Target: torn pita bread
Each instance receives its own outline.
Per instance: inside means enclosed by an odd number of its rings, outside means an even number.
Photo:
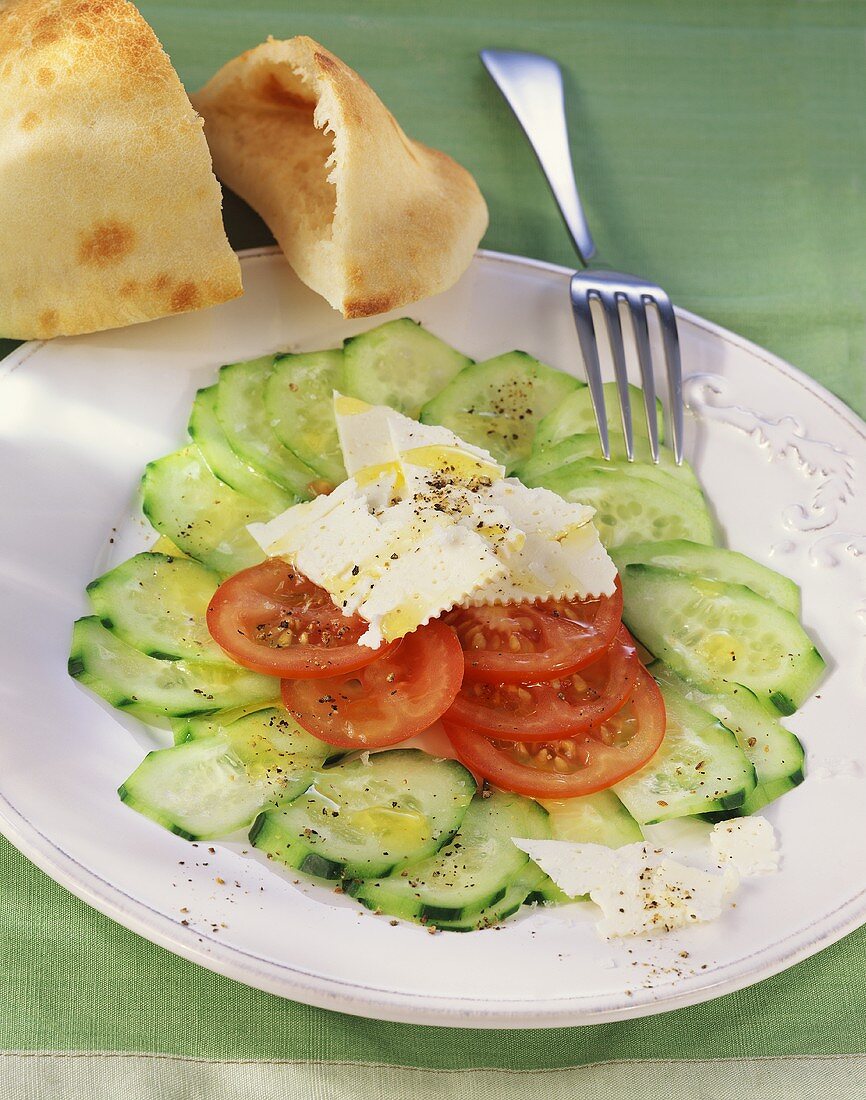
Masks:
[[[299,277],[349,318],[379,314],[446,289],[464,272],[487,225],[487,207],[471,175],[448,156],[408,139],[389,111],[360,76],[312,39],[303,36],[284,41],[270,40],[228,62],[192,100],[205,120],[205,130],[218,176],[261,213]]]
[[[240,267],[222,226],[220,187],[213,174],[202,125],[151,28],[127,0],[0,0],[0,336],[22,339],[97,331],[216,304],[241,295]]]

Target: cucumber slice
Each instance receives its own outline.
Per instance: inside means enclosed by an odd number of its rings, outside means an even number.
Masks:
[[[712,519],[702,498],[698,501],[690,491],[684,491],[672,478],[670,487],[612,468],[588,467],[579,462],[564,467],[538,480],[538,484],[555,492],[569,501],[591,505],[597,510],[594,520],[602,542],[608,549],[633,542],[681,538],[711,544],[714,538]]]
[[[590,795],[558,800],[541,799],[540,803],[549,812],[551,834],[554,839],[583,843],[593,843],[615,848],[644,840],[640,826],[613,791],[604,790]]]
[[[596,464],[604,463],[598,435],[594,431],[567,437],[555,444],[537,449],[513,472],[528,485],[530,479],[536,479],[573,462],[583,459],[594,459]],[[649,465],[675,478],[689,488],[700,491],[700,485],[694,472],[687,462],[677,465],[672,452],[666,448],[660,448],[659,464],[653,463],[647,442],[639,437],[635,441],[635,461],[630,467],[636,469]],[[618,465],[628,462],[622,434],[613,431],[609,437],[612,461]]]
[[[198,715],[190,715],[183,718],[173,718],[170,722],[176,744],[224,734],[227,728],[239,719],[253,713],[274,707],[279,708],[283,705],[277,698],[266,703],[258,702],[235,708]]]
[[[740,683],[782,714],[791,714],[807,699],[825,669],[825,662],[795,616],[753,592],[743,585],[714,581],[649,565],[630,564],[621,571],[626,625],[652,654],[666,663],[677,674],[703,688],[723,692]]]
[[[199,390],[194,401],[188,427],[189,436],[198,447],[210,469],[216,477],[237,491],[260,503],[276,515],[297,502],[297,496],[283,489],[240,458],[231,447],[219,422],[216,411],[218,387],[214,386]]]
[[[306,789],[313,774],[324,762],[329,748],[301,729],[282,708],[269,708],[235,721],[221,733],[150,753],[119,789],[119,795],[126,804],[188,840],[218,839],[249,825],[265,807],[294,799]]]
[[[468,932],[496,927],[509,917],[518,912],[523,905],[540,898],[548,882],[555,892],[556,887],[538,866],[529,860],[507,888],[504,894],[498,901],[477,911],[468,912],[458,918],[452,920],[438,919],[433,926],[439,931]],[[575,899],[569,898],[560,891],[561,897],[569,902]]]
[[[474,362],[410,319],[403,318],[388,322],[360,335],[347,339],[344,345],[345,363],[345,392],[370,404],[388,406],[416,420],[422,407],[451,382],[455,375]]]
[[[90,583],[86,590],[93,610],[105,626],[129,644],[150,656],[162,659],[186,659],[237,667],[211,638],[205,620],[207,608],[221,578],[198,562],[185,558],[176,559],[165,554],[146,552],[135,556]]]
[[[598,433],[589,387],[583,386],[555,406],[539,423],[533,446],[534,451],[549,447],[568,437],[583,433]],[[628,385],[634,438],[648,440],[649,436],[642,390],[634,385]],[[617,434],[622,432],[618,392],[615,381],[603,384],[607,425],[610,432]],[[658,433],[659,440],[663,442],[663,406],[657,397],[656,402]]]
[[[368,908],[402,918],[436,924],[440,921],[458,921],[494,904],[504,896],[511,881],[528,862],[528,856],[512,844],[511,837],[546,838],[550,835],[547,812],[536,802],[519,795],[493,790],[486,797],[476,796],[467,809],[457,834],[451,842],[434,856],[407,866],[399,874],[379,879],[366,878],[347,884],[346,890]]]
[[[456,761],[437,758],[416,749],[386,751],[341,763],[318,774],[309,789],[287,808],[262,813],[249,835],[252,843],[270,857],[314,877],[327,879],[383,876],[400,866],[432,855],[456,833],[477,786],[471,773]]]
[[[227,365],[220,369],[217,398],[217,415],[230,446],[240,458],[285,490],[304,500],[313,495],[309,485],[317,479],[317,474],[279,441],[273,430],[265,403],[265,386],[274,364],[275,356],[266,356],[255,360]]]
[[[702,577],[706,579],[745,585],[757,594],[795,615],[800,614],[800,591],[795,582],[737,552],[719,547],[710,547],[682,539],[663,542],[651,542],[618,547],[610,554],[620,571],[630,564],[644,564]]]
[[[269,520],[274,514],[270,509],[238,493],[212,474],[196,445],[189,446],[147,464],[142,480],[142,509],[154,528],[181,548],[186,554],[221,574],[230,574],[262,561],[265,555],[246,530],[247,523]]]
[[[742,805],[756,785],[755,770],[740,749],[734,736],[721,722],[674,690],[666,683],[659,683],[665,702],[667,720],[665,737],[659,750],[643,768],[614,786],[613,790],[640,826],[666,820],[710,812],[733,810]]]
[[[664,684],[712,714],[734,733],[740,748],[755,768],[758,785],[747,797],[743,805],[733,812],[734,816],[751,814],[801,783],[804,777],[805,753],[799,739],[782,725],[780,719],[769,712],[747,688],[737,685],[728,693],[708,693],[681,679],[661,662],[654,662],[649,669],[660,684]]]
[[[543,364],[522,351],[513,351],[489,360],[471,365],[462,371],[435,397],[421,409],[421,423],[445,425],[466,441],[486,449],[509,470],[529,456],[537,423],[582,384],[577,379]]]
[[[280,442],[317,473],[335,484],[342,482],[346,476],[333,410],[333,392],[345,389],[343,352],[339,348],[320,352],[277,356],[264,390],[264,399],[271,426]]]
[[[116,708],[147,712],[174,717],[236,707],[260,701],[270,701],[279,695],[279,680],[243,669],[239,666],[226,667],[195,662],[159,660],[141,653],[104,627],[97,617],[81,618],[75,623],[68,668],[70,674]]]

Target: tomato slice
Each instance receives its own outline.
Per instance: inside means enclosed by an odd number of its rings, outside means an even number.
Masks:
[[[465,676],[468,680],[495,683],[514,683],[550,679],[585,666],[595,660],[612,642],[620,625],[622,613],[622,591],[617,577],[615,592],[611,596],[582,600],[552,600],[534,604],[530,603],[495,605],[456,609],[445,616],[445,621],[457,631],[465,655]]]
[[[527,742],[545,742],[551,739],[578,735],[616,712],[631,695],[640,667],[635,645],[625,628],[621,628],[614,642],[602,656],[588,666],[553,679],[539,682],[491,684],[482,682],[465,682],[447,714],[448,719],[462,726],[505,740]]]
[[[455,631],[435,619],[397,642],[390,651],[358,671],[323,680],[284,679],[282,686],[283,703],[303,728],[325,742],[340,747],[361,749],[388,746],[407,739],[425,730],[447,710],[459,690],[463,674],[463,656]]]
[[[327,591],[314,584],[282,559],[273,558],[233,575],[216,590],[207,611],[207,623],[210,633],[223,650],[238,663],[252,670],[280,677],[319,678],[356,670],[376,660],[391,647],[368,648],[357,643],[369,625],[359,615],[345,616],[335,604]]]
[[[609,787],[641,768],[656,752],[664,737],[666,716],[662,696],[652,677],[643,668],[639,673],[632,697],[618,712],[580,737],[539,743],[518,743],[490,738],[443,718],[443,725],[459,759],[471,770],[504,790],[541,798],[566,798],[590,794]]]

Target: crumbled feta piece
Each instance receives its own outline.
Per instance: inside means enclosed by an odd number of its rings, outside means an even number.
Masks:
[[[733,866],[743,878],[773,873],[778,870],[780,857],[775,831],[768,820],[758,815],[723,821],[716,824],[710,836],[710,845],[720,867]]]
[[[660,931],[668,931],[717,918],[740,880],[735,870],[729,869],[722,874],[715,874],[677,862],[666,850],[644,842],[613,849],[600,845],[560,841],[513,839],[514,844],[528,854],[569,897],[588,895],[602,909],[603,919],[597,923],[598,932],[606,937],[640,935]]]

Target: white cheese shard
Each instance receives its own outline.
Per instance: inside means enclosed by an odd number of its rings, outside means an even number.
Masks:
[[[780,858],[776,834],[770,822],[765,817],[753,816],[723,821],[716,824],[710,836],[710,845],[719,867],[733,866],[742,877],[750,877],[774,873],[778,870]]]
[[[602,909],[603,919],[596,924],[598,932],[605,937],[642,935],[684,927],[718,918],[739,882],[739,875],[730,868],[721,874],[715,874],[677,862],[669,852],[646,843],[637,843],[614,849],[600,845],[551,840],[513,839],[513,843],[530,856],[564,893],[571,897],[587,895]]]
[[[472,590],[505,570],[482,536],[450,522],[448,517],[432,510],[420,511],[406,500],[374,513],[368,495],[350,478],[329,495],[300,504],[265,524],[252,524],[248,529],[267,555],[288,558],[299,571],[326,590],[346,615],[357,613],[371,624],[359,642],[372,648],[401,637],[452,606]],[[379,492],[381,481],[372,483],[372,491]]]
[[[445,427],[421,424],[393,410],[334,393],[334,411],[348,479],[328,495],[295,506],[267,523],[249,525],[249,530],[266,555],[287,557],[302,574],[326,590],[347,615],[357,613],[371,624],[361,642],[372,647],[401,637],[451,607],[472,604],[595,596],[613,592],[616,572],[591,522],[593,508],[567,502],[545,489],[528,489],[517,480],[504,478],[505,470],[487,451],[466,443]]]

